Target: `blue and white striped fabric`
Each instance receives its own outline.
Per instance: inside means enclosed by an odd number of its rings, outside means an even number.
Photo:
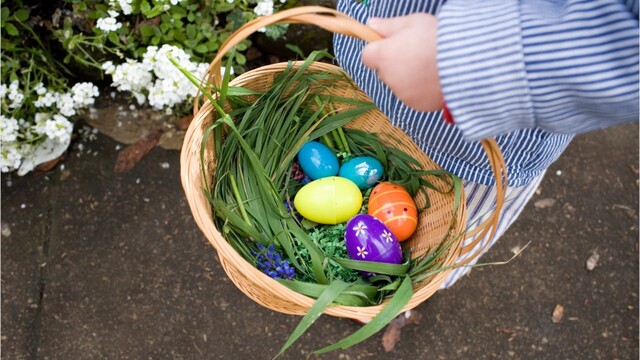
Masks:
[[[393,17],[418,12],[438,14],[439,24],[438,64],[444,96],[456,122],[456,127],[444,123],[440,113],[417,112],[402,104],[376,76],[373,71],[363,66],[360,55],[365,42],[340,35],[335,36],[334,50],[340,65],[373,100],[395,125],[403,130],[438,164],[466,180],[489,185],[493,183],[492,173],[482,148],[476,140],[495,135],[507,162],[510,186],[522,186],[536,178],[561,155],[575,133],[638,119],[638,1],[563,1],[451,0],[443,5],[444,1],[370,0],[366,4],[352,0],[341,0],[338,5],[339,10],[364,23],[371,17]]]
[[[626,3],[618,1],[560,1],[450,0],[438,15],[438,61],[443,93],[457,125],[467,140],[477,140],[521,129],[538,127],[555,133],[579,133],[638,119],[638,20]]]
[[[369,68],[362,66],[361,57],[364,41],[338,35],[334,39],[334,51],[340,65],[390,119],[393,124],[407,133],[426,154],[444,168],[464,179],[469,222],[477,225],[495,204],[492,172],[483,149],[476,140],[495,136],[508,166],[509,182],[506,203],[502,212],[496,235],[493,239],[483,239],[474,250],[480,249],[486,241],[491,241],[485,251],[500,237],[518,216],[536,189],[549,165],[560,156],[575,134],[638,119],[638,1],[591,0],[577,1],[453,0],[448,1],[369,0],[367,4],[351,0],[340,0],[337,9],[364,23],[371,17],[394,17],[419,12],[437,14],[439,19],[438,50],[438,65],[444,96],[456,122],[453,127],[443,121],[441,112],[417,112],[402,104]],[[442,287],[449,287],[468,271],[469,267],[453,270]]]

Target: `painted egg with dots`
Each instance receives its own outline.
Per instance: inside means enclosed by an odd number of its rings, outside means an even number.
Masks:
[[[411,196],[405,188],[399,185],[388,182],[383,182],[374,187],[370,195],[368,202],[368,214],[380,219],[393,233],[399,241],[403,241],[411,237],[418,225],[418,219],[417,208]]]
[[[304,173],[306,175],[312,180],[338,175],[340,165],[336,156],[330,148],[319,142],[315,141],[309,141],[302,146],[297,155],[298,162]]]
[[[388,228],[379,219],[367,214],[358,214],[351,218],[347,223],[345,227],[345,241],[347,253],[351,259],[357,260],[396,264],[402,263],[402,249],[398,240]],[[364,276],[368,277],[375,274],[367,272],[361,272]]]

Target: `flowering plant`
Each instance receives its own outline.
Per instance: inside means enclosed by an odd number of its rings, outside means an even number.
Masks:
[[[105,74],[111,75],[111,85],[120,91],[129,92],[138,103],[174,113],[186,113],[197,90],[176,71],[168,61],[168,57],[174,58],[185,68],[197,75],[203,75],[207,59],[230,33],[250,19],[275,12],[284,4],[285,0],[122,0],[65,0],[55,3],[25,4],[20,0],[9,2],[2,1],[0,22],[2,42],[0,97],[2,114],[0,118],[0,171],[7,172],[18,170],[19,175],[26,174],[39,164],[60,157],[70,144],[76,116],[94,103]],[[251,42],[247,40],[237,47],[234,57],[236,71],[241,71],[246,63],[245,53]],[[278,37],[287,29],[281,26],[263,29],[268,36]]]

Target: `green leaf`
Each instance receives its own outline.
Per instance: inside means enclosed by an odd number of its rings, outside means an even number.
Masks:
[[[382,310],[371,321],[349,336],[334,344],[315,351],[314,354],[319,355],[337,349],[345,349],[363,341],[376,333],[388,324],[399,314],[402,309],[409,301],[413,295],[412,283],[410,278],[406,276],[397,291]]]
[[[288,43],[284,45],[286,46],[285,47],[296,54],[302,59],[306,58],[306,56],[303,51],[300,47],[294,44],[290,44]]]
[[[9,35],[14,36],[18,36],[19,34],[18,30],[17,29],[13,24],[9,23],[5,23],[4,26],[5,29]]]
[[[140,4],[140,9],[143,14],[148,17],[147,15],[150,10],[151,10],[151,6],[147,0],[142,0]]]
[[[10,14],[10,11],[8,7],[2,7],[0,11],[0,20],[3,25],[8,18]]]
[[[193,24],[188,24],[186,27],[186,33],[188,38],[192,39],[196,37],[197,33],[197,27]]]
[[[339,295],[349,287],[350,284],[337,280],[329,284],[299,323],[292,333],[289,338],[282,347],[276,356],[277,357],[281,355],[315,322],[328,306],[330,306]]]
[[[18,9],[14,14],[14,16],[18,21],[22,22],[26,21],[29,17],[29,11],[23,8],[22,9]]]
[[[108,36],[109,40],[115,44],[119,44],[121,43],[119,38],[116,32],[110,32]]]
[[[163,22],[160,26],[161,31],[164,33],[168,32],[169,30],[173,28],[173,26],[169,23],[165,23]]]
[[[195,20],[195,16],[193,12],[189,12],[187,16],[188,23],[189,22],[191,23]]]
[[[267,26],[266,28],[265,35],[270,38],[276,40],[280,38],[287,32],[288,28],[288,24],[277,24],[279,25],[275,25]]]
[[[142,35],[146,37],[149,37],[153,36],[155,32],[153,27],[145,24],[140,27],[140,31]]]
[[[194,50],[199,53],[204,54],[206,54],[208,51],[208,49],[206,45],[204,44],[200,44],[196,46]]]
[[[407,273],[410,264],[393,264],[377,262],[362,261],[356,260],[337,258],[331,258],[336,262],[345,267],[357,270],[390,275],[401,276]]]
[[[240,65],[245,65],[246,63],[246,58],[244,54],[238,52],[238,53],[235,54],[235,58],[236,62]]]

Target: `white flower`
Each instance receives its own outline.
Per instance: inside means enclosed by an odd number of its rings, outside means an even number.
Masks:
[[[34,92],[35,90],[36,94],[41,95],[45,94],[47,91],[47,90],[42,82],[39,82],[34,88]]]
[[[66,93],[61,95],[58,99],[56,105],[61,114],[67,117],[74,116],[76,114],[74,100],[70,93]]]
[[[17,140],[18,134],[20,128],[16,119],[12,118],[8,118],[0,114],[0,142],[12,142]]]
[[[175,6],[176,5],[183,0],[170,0],[170,3]]]
[[[178,47],[165,44],[158,51],[156,47],[149,47],[147,52],[143,57],[143,64],[149,65],[149,67],[159,79],[164,79],[171,78],[180,81],[186,78],[173,64],[168,58],[172,58],[189,72],[193,72],[196,68],[196,64],[192,63],[188,54]]]
[[[78,83],[73,86],[71,90],[73,100],[74,100],[76,109],[86,107],[93,104],[96,100],[94,98],[98,96],[99,92],[98,87],[88,81],[83,83]]]
[[[1,84],[3,85],[0,85],[0,98],[2,101],[6,97],[7,91],[7,86],[5,84]]]
[[[136,99],[136,100],[140,106],[146,102],[146,95],[141,92],[135,91],[132,92],[132,93]]]
[[[115,66],[112,61],[108,61],[104,63],[103,63],[101,67],[105,72],[107,74],[112,74],[115,70],[116,67]]]
[[[119,14],[118,12],[111,10],[107,11],[111,17],[103,18],[98,19],[96,25],[97,28],[106,32],[115,31],[122,27],[121,23],[117,22],[116,18]]]
[[[34,126],[35,133],[46,135],[50,139],[56,140],[62,142],[66,142],[70,139],[73,129],[73,124],[65,117],[58,114],[53,115],[53,119],[48,118],[47,114],[39,113],[36,116],[36,123]]]
[[[14,95],[13,102],[8,106],[11,108],[18,108],[21,106],[24,99],[24,95],[22,93],[18,93]]]
[[[4,141],[0,143],[0,168],[2,172],[9,172],[14,170],[18,168],[22,161],[22,156],[19,150],[20,148],[19,143],[15,142],[8,143]]]
[[[361,246],[356,246],[357,250],[357,255],[362,257],[364,260],[366,257],[367,254],[368,256],[368,251],[366,251],[366,246],[360,247]]]
[[[273,1],[271,0],[260,0],[257,4],[254,9],[254,13],[259,16],[268,16],[273,14],[274,6]]]
[[[10,84],[9,89],[8,99],[12,101],[9,105],[10,108],[17,108],[21,106],[24,99],[24,95],[19,89],[19,83],[17,79]]]
[[[112,74],[112,85],[121,91],[141,91],[147,88],[153,82],[153,77],[147,66],[134,60],[129,59],[124,63],[116,66]]]
[[[58,93],[47,92],[43,95],[39,96],[37,100],[33,102],[34,106],[39,107],[49,107],[56,103],[60,94]]]
[[[365,222],[358,222],[358,223],[355,227],[351,228],[356,232],[355,235],[357,236],[364,235],[367,228],[367,226],[363,223]]]
[[[132,1],[133,0],[118,0],[118,3],[124,15],[128,15],[132,13],[133,9],[131,5]]]

